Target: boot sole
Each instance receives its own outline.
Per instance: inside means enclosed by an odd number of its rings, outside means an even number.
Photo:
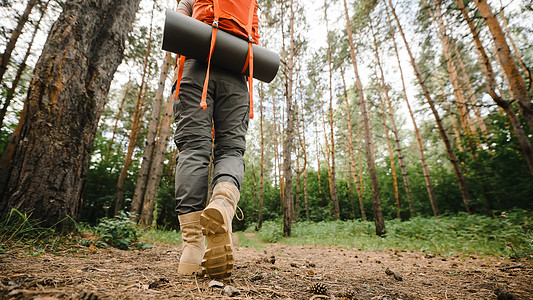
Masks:
[[[211,278],[226,278],[230,276],[234,265],[233,249],[230,234],[227,229],[227,225],[223,223],[225,222],[219,210],[212,208],[207,208],[202,214],[200,218],[200,222],[203,228],[202,229],[203,234],[206,235],[207,247],[202,263],[203,273]]]

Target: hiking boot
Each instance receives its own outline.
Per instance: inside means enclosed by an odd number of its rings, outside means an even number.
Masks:
[[[207,247],[202,263],[203,271],[208,277],[215,278],[225,278],[230,276],[233,268],[234,261],[232,239],[232,221],[240,195],[238,188],[234,184],[227,182],[220,182],[214,188],[212,197],[209,204],[201,215],[200,220],[202,227],[202,232],[206,235]]]
[[[191,275],[199,270],[205,250],[205,237],[202,233],[202,227],[200,223],[200,217],[203,211],[198,211],[180,215],[178,216],[182,233],[183,245],[183,249],[178,268],[178,273],[184,275]]]

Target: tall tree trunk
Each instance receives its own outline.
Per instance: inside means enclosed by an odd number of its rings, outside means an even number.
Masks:
[[[329,75],[329,117],[330,133],[331,147],[326,151],[331,151],[330,158],[331,156],[331,179],[332,185],[330,189],[331,191],[331,200],[333,205],[334,215],[334,220],[340,220],[340,211],[337,188],[336,177],[335,150],[335,146],[333,114],[333,91],[332,72],[333,74],[332,66],[331,49],[331,45],[329,27],[327,13],[328,1],[326,0],[324,2],[324,17],[326,25],[327,39],[327,55]]]
[[[260,127],[261,152],[261,159],[260,172],[260,179],[259,200],[258,219],[258,223],[257,228],[258,230],[262,228],[263,218],[263,213],[264,191],[264,142],[263,119],[263,103],[264,97],[263,88],[263,84],[264,83],[260,82]]]
[[[348,195],[348,201],[349,199],[352,214],[352,218],[355,219],[356,217],[355,206],[354,201],[355,203],[355,195],[354,188],[355,190],[354,184],[351,178],[351,166],[352,162],[350,157],[348,160],[345,160],[345,180],[349,194]],[[349,146],[346,139],[344,141],[345,150],[344,148],[345,153],[349,153]]]
[[[462,14],[468,25],[472,35],[480,63],[481,68],[485,77],[485,82],[488,93],[498,106],[504,110],[510,120],[512,129],[517,137],[521,148],[521,151],[525,159],[531,174],[533,175],[533,148],[528,138],[526,133],[520,123],[516,112],[509,102],[506,101],[501,98],[502,92],[497,93],[496,90],[497,86],[493,69],[490,60],[480,39],[478,30],[472,19],[468,16],[468,11],[462,0],[455,0]]]
[[[290,0],[290,14],[289,35],[290,43],[288,57],[288,64],[285,69],[286,75],[286,115],[287,121],[284,145],[284,165],[283,167],[285,180],[284,193],[283,218],[283,236],[291,236],[291,205],[293,197],[292,192],[292,166],[293,128],[294,128],[292,94],[294,58],[295,53],[294,36],[294,19],[293,0]]]
[[[467,84],[467,90],[468,94],[467,99],[474,112],[477,124],[485,141],[488,141],[489,137],[487,128],[481,115],[480,109],[479,107],[480,105],[476,96],[475,91],[473,87],[461,54],[455,41],[456,40],[451,40],[452,44],[455,58],[458,63],[459,69],[459,73],[463,82]]]
[[[509,85],[509,90],[516,101],[519,109],[531,130],[533,130],[533,104],[529,95],[528,90],[515,62],[512,54],[505,38],[505,35],[498,21],[492,12],[491,8],[487,2],[482,0],[473,0],[480,14],[485,21],[493,38],[493,41],[496,48],[496,55]]]
[[[321,169],[320,158],[319,143],[319,139],[318,130],[319,132],[318,125],[318,118],[316,110],[315,113],[315,142],[317,157],[317,169],[318,191],[319,195],[322,195],[321,184],[321,177],[320,173]]]
[[[462,171],[459,162],[451,144],[438,112],[431,97],[423,79],[418,66],[413,56],[394,8],[391,1],[389,0],[391,11],[396,21],[398,28],[406,47],[413,68],[419,84],[434,116],[436,121],[439,132],[444,143],[458,183],[465,207],[466,211],[471,214],[469,205],[470,199],[470,194]],[[435,214],[436,212],[435,207],[433,207]]]
[[[67,1],[63,7],[63,11],[51,29],[33,75],[20,125],[20,135],[12,160],[5,192],[0,202],[4,213],[13,208],[27,212],[32,211],[31,217],[43,220],[42,226],[51,226],[66,215],[77,217],[82,203],[82,192],[85,184],[89,160],[97,129],[99,118],[103,110],[113,76],[123,57],[124,46],[140,0],[103,1],[97,0]]]
[[[275,168],[274,172],[275,176],[275,183],[279,186],[280,202],[282,208],[283,206],[283,186],[281,173],[282,169],[281,164],[281,159],[279,153],[279,149],[277,124],[276,109],[276,101],[275,97],[272,98],[273,106],[273,125],[272,123],[273,128],[274,150],[274,160]]]
[[[144,195],[143,206],[140,217],[139,224],[146,226],[151,226],[153,219],[153,213],[158,187],[159,187],[164,165],[164,161],[166,156],[168,143],[171,132],[171,125],[173,121],[173,95],[170,95],[167,99],[158,131],[158,139],[154,151],[154,155],[151,168],[146,186],[146,190]]]
[[[372,27],[372,32],[374,44],[374,50],[377,62],[377,66],[380,72],[379,76],[383,92],[387,105],[388,111],[382,102],[383,120],[386,125],[386,119],[385,115],[388,114],[391,125],[390,130],[392,131],[394,138],[396,151],[398,155],[404,186],[406,192],[410,214],[411,218],[415,216],[416,212],[414,208],[414,201],[412,196],[410,183],[404,159],[403,153],[395,120],[391,101],[387,85],[385,81],[384,74],[378,49],[378,45],[374,30]],[[391,166],[393,178],[394,179],[393,183],[395,187],[395,198],[398,210],[398,219],[401,219],[400,210],[399,195],[396,178],[396,172],[394,166],[394,157],[392,147],[388,146],[391,153]],[[386,133],[388,143],[390,143],[388,133]],[[382,100],[381,96],[379,100]]]
[[[148,68],[148,62],[151,50],[153,22],[153,9],[152,12],[150,27],[150,31],[147,43],[147,47],[145,53],[141,82],[138,94],[130,132],[129,137],[129,141],[126,155],[124,161],[123,167],[119,176],[117,187],[117,195],[114,208],[114,215],[117,215],[123,207],[124,189],[124,184],[127,177],[127,173],[132,161],[133,154],[141,126],[144,113],[144,105],[146,93],[145,89],[144,89],[147,78]]]
[[[26,63],[31,53],[32,45],[33,47],[34,40],[39,30],[41,22],[44,16],[49,3],[48,1],[44,3],[41,9],[41,15],[39,19],[35,25],[33,33],[24,57],[22,61],[19,65],[15,76],[8,91],[7,91],[4,103],[0,112],[0,128],[2,128],[3,123],[7,110],[11,103],[11,101],[14,97],[16,89],[23,73],[26,67]]]
[[[405,101],[412,122],[419,151],[420,155],[421,163],[427,191],[430,202],[434,215],[435,216],[439,216],[440,213],[437,204],[429,171],[425,157],[424,149],[422,140],[420,132],[417,125],[416,120],[407,95],[404,77],[397,45],[395,37],[395,33],[387,6],[385,5],[388,23],[391,31],[392,40],[401,80],[402,86],[402,95]]]
[[[500,1],[500,16],[502,20],[503,27],[507,36],[508,39],[513,49],[514,54],[516,57],[525,74],[529,81],[528,90],[531,90],[531,86],[533,79],[531,72],[527,66],[526,65],[515,43],[510,31],[508,27],[508,21],[504,13],[504,8],[501,0]]]
[[[154,168],[152,168],[152,161],[155,153],[154,152],[156,141],[157,130],[160,122],[165,84],[168,74],[172,58],[171,53],[167,52],[162,65],[158,86],[158,88],[152,107],[152,112],[147,135],[146,142],[141,165],[137,179],[137,182],[132,200],[130,212],[135,214],[135,221],[137,221],[141,211],[147,184],[150,173]]]
[[[7,69],[11,56],[19,37],[22,33],[22,30],[28,20],[30,14],[33,8],[40,0],[29,0],[23,13],[18,19],[17,25],[12,32],[9,40],[6,45],[4,52],[0,57],[0,84],[3,80],[3,77]]]
[[[360,104],[361,114],[363,118],[363,123],[365,131],[365,151],[367,163],[371,179],[372,187],[372,197],[375,227],[376,227],[376,233],[379,237],[385,234],[385,226],[382,212],[381,201],[378,178],[375,166],[374,155],[371,143],[372,135],[369,114],[367,111],[366,100],[363,93],[363,87],[359,75],[355,52],[355,46],[352,35],[351,23],[349,18],[346,0],[343,0],[344,4],[344,10],[346,21],[346,26],[350,48],[350,53],[354,71]]]
[[[384,87],[378,87],[378,97],[380,101],[380,104],[382,112],[382,117],[384,128],[384,132],[386,139],[389,152],[391,173],[393,184],[393,193],[397,211],[396,210],[397,219],[401,220],[401,212],[399,192],[397,180],[397,175],[396,171],[394,153],[389,135],[389,128],[387,124],[386,110],[385,109],[384,101],[381,94],[381,90]]]
[[[426,0],[423,0],[429,13],[438,29],[437,33],[441,42],[443,53],[445,57],[450,80],[452,84],[454,96],[455,96],[459,115],[459,119],[463,130],[466,133],[468,142],[470,149],[474,150],[478,145],[472,144],[474,136],[477,130],[471,119],[468,108],[467,108],[465,96],[459,78],[458,70],[452,56],[450,44],[450,38],[446,32],[439,5],[435,6],[435,13],[431,8]]]
[[[107,151],[108,156],[110,155],[113,148],[114,140],[115,139],[118,128],[118,124],[120,120],[125,102],[127,98],[131,85],[131,70],[130,72],[130,76],[125,88],[123,96],[119,105],[117,114],[115,120],[112,137],[109,143],[109,145]]]
[[[350,172],[352,176],[352,179],[355,184],[362,218],[363,222],[367,220],[366,215],[363,198],[361,187],[358,176],[358,171],[357,173],[356,166],[355,157],[353,145],[353,132],[351,114],[351,110],[349,102],[345,79],[343,67],[341,65],[341,76],[343,84],[343,89],[347,115],[348,139],[348,145],[350,168]]]
[[[435,76],[434,75],[435,80],[441,91],[442,95],[442,99],[448,109],[452,126],[453,131],[456,139],[456,144],[459,151],[464,152],[464,150],[460,131],[458,126],[456,122],[456,119],[453,113],[453,109],[446,93],[445,88],[442,82],[439,77]]]

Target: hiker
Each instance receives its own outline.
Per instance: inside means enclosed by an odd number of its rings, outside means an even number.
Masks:
[[[243,157],[246,145],[245,136],[248,128],[250,108],[249,93],[245,76],[216,67],[205,62],[190,58],[182,59],[183,69],[175,85],[177,96],[174,106],[174,116],[177,127],[174,138],[178,151],[175,184],[176,209],[182,231],[183,249],[177,273],[188,275],[194,274],[202,268],[206,275],[213,278],[222,278],[229,277],[233,268],[232,222],[239,199],[245,168]],[[197,18],[209,13],[208,4],[214,2],[203,0],[182,0],[178,6],[178,12]],[[213,137],[214,141],[213,169],[211,184],[214,190],[206,208],[204,203],[207,197],[209,169]],[[255,6],[251,9],[257,10],[257,0],[246,0],[246,7]],[[226,0],[214,0],[220,4]],[[201,106],[200,99],[205,100]]]

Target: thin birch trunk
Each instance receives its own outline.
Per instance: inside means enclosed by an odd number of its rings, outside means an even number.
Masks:
[[[333,87],[332,76],[333,71],[332,69],[331,46],[329,28],[327,14],[327,0],[325,0],[324,5],[324,17],[326,25],[327,39],[327,55],[329,75],[329,117],[330,133],[331,147],[327,150],[332,152],[330,155],[331,159],[331,180],[332,184],[331,189],[331,200],[333,205],[334,213],[334,220],[340,220],[340,211],[337,188],[336,177],[335,150],[334,126],[333,121],[333,94],[332,85]]]
[[[115,120],[112,137],[109,143],[109,145],[107,151],[107,158],[111,152],[113,148],[114,142],[118,128],[118,124],[120,120],[121,114],[122,116],[123,107],[127,98],[127,96],[131,87],[131,70],[130,73],[130,77],[126,85],[124,93],[118,108],[117,114]]]
[[[361,186],[356,168],[355,156],[353,146],[353,132],[351,114],[351,109],[349,103],[348,95],[346,85],[343,67],[341,65],[341,76],[343,84],[343,89],[346,108],[347,115],[348,137],[349,163],[350,161],[350,172],[352,176],[352,179],[356,186],[356,188],[361,214],[363,221],[367,221],[366,215],[363,198],[363,194]]]
[[[260,161],[261,159],[260,172],[260,181],[259,198],[258,221],[257,230],[261,229],[263,221],[263,213],[264,191],[264,142],[263,119],[263,103],[264,97],[263,88],[263,84],[261,81],[260,86],[260,90],[259,94],[260,98],[260,130],[261,152],[261,156]]]
[[[167,99],[159,127],[158,132],[159,137],[154,150],[154,156],[152,160],[152,166],[146,187],[146,190],[144,195],[143,206],[140,217],[139,224],[146,226],[150,226],[153,222],[153,213],[155,202],[155,200],[160,182],[162,176],[169,138],[171,134],[171,125],[173,121],[173,95],[170,95]]]
[[[466,103],[464,92],[459,81],[459,76],[457,67],[452,57],[450,43],[450,38],[446,32],[439,6],[436,6],[434,13],[426,0],[423,0],[429,13],[438,29],[437,33],[441,42],[444,56],[445,56],[447,67],[451,83],[453,88],[453,92],[455,97],[459,115],[459,119],[463,130],[469,138],[468,139],[470,148],[474,150],[477,145],[470,144],[472,139],[477,130],[472,121]]]
[[[144,88],[148,70],[148,59],[150,54],[152,38],[152,33],[153,11],[152,15],[148,40],[144,59],[141,83],[137,97],[129,138],[129,142],[127,152],[124,160],[124,164],[118,179],[117,188],[117,195],[114,208],[114,215],[117,215],[123,207],[124,189],[124,184],[127,176],[127,172],[132,162],[133,153],[137,140],[144,111],[144,101],[146,92]]]
[[[405,190],[407,196],[409,209],[411,218],[415,216],[416,212],[414,208],[414,201],[412,195],[410,183],[404,159],[403,153],[395,120],[391,101],[387,85],[385,81],[384,74],[378,49],[377,39],[372,27],[372,32],[374,44],[374,50],[377,61],[377,66],[380,72],[379,77],[387,105],[388,113],[383,104],[382,103],[382,108],[384,116],[384,124],[386,124],[385,114],[388,114],[391,124],[390,130],[391,130],[394,136],[395,146],[399,161]],[[397,201],[398,213],[398,217],[400,220],[400,208],[397,181],[394,178],[395,191],[395,198]],[[394,157],[391,153],[391,167],[393,170],[393,178],[397,177],[393,163]],[[389,138],[386,132],[387,139]],[[379,100],[382,100],[381,96]]]
[[[346,0],[344,0],[344,10],[346,21],[346,26],[350,48],[350,54],[354,70],[359,99],[360,99],[360,106],[365,132],[365,152],[372,184],[372,197],[375,227],[376,227],[376,233],[379,237],[385,234],[385,226],[383,218],[379,185],[377,174],[375,166],[374,155],[372,147],[372,135],[369,116],[367,109],[366,102],[363,92],[363,87],[359,75],[355,51],[355,47],[352,35],[351,23],[349,18]]]
[[[389,0],[391,11],[397,23],[400,34],[405,44],[412,65],[419,84],[434,116],[436,121],[439,132],[444,143],[451,163],[458,182],[459,188],[462,196],[466,211],[471,215],[470,206],[470,194],[462,171],[459,162],[451,144],[438,112],[431,97],[423,79],[418,66],[413,56],[394,8],[391,1]],[[434,215],[439,211],[434,206]]]
[[[143,156],[132,200],[130,212],[135,214],[135,221],[137,221],[140,215],[149,176],[153,169],[152,163],[156,141],[157,130],[160,122],[163,103],[163,97],[166,79],[167,79],[170,66],[172,59],[171,52],[167,52],[162,65],[158,86],[158,88],[152,107],[151,120],[150,120],[148,132],[146,140],[146,146],[144,150]]]
[[[453,109],[450,102],[449,103],[448,97],[445,91],[445,88],[441,80],[436,76],[435,75],[435,80],[441,91],[442,95],[443,102],[445,103],[447,108],[448,108],[450,120],[452,125],[452,127],[456,140],[456,144],[459,151],[464,152],[464,150],[460,131],[458,126],[456,122],[456,119],[453,113]]]
[[[407,95],[404,77],[397,45],[395,37],[395,33],[387,6],[385,5],[387,16],[388,23],[391,31],[392,40],[401,80],[402,86],[402,94],[406,104],[412,122],[419,151],[424,178],[425,180],[426,188],[432,209],[435,217],[440,215],[435,196],[431,178],[428,166],[426,161],[422,139],[417,125],[416,120]]]
[[[293,196],[292,189],[292,154],[294,119],[292,92],[295,48],[294,39],[294,19],[293,0],[290,0],[290,13],[289,36],[290,41],[288,61],[288,65],[285,69],[286,75],[286,112],[287,124],[284,145],[284,164],[283,173],[285,178],[283,216],[284,223],[283,230],[283,235],[286,237],[291,235],[291,209]]]
[[[396,210],[397,219],[401,220],[401,212],[400,201],[396,170],[395,163],[394,153],[390,139],[389,134],[389,129],[387,123],[386,112],[384,102],[380,88],[378,88],[378,97],[380,101],[380,104],[382,112],[382,117],[387,144],[389,152],[390,162],[391,174],[393,182],[393,193],[397,211]]]

